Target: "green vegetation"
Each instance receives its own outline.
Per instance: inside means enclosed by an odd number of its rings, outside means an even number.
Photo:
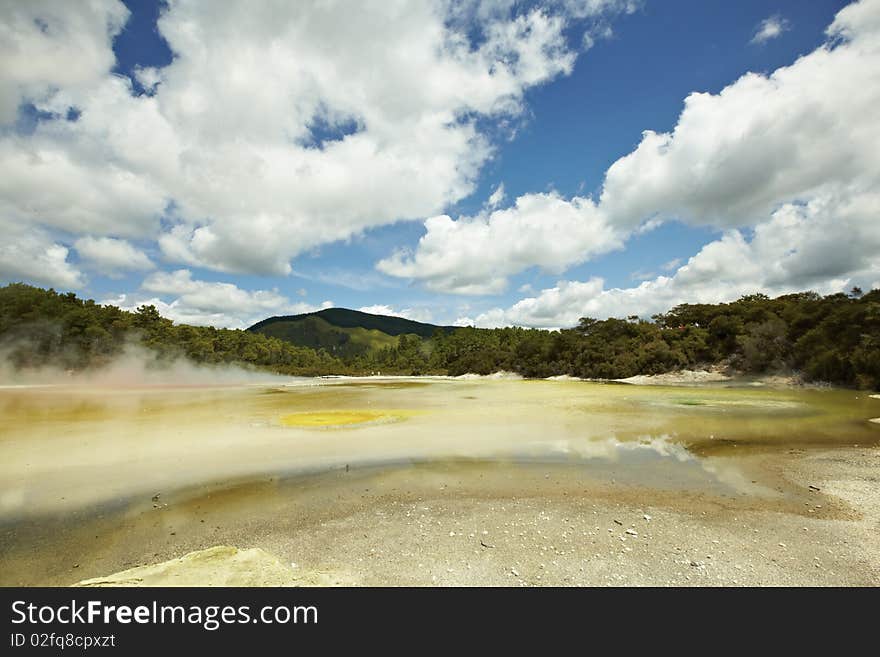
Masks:
[[[156,355],[158,365],[182,356],[198,363],[237,363],[293,375],[316,375],[343,368],[343,364],[325,352],[297,346],[279,339],[245,331],[178,325],[160,315],[154,306],[142,306],[132,313],[110,305],[101,306],[90,300],[81,300],[72,293],[63,294],[17,283],[0,288],[0,355],[14,367],[22,369],[48,366],[71,370],[101,367],[123,353],[127,346],[135,344],[148,348]]]
[[[377,316],[350,310],[334,308],[303,315],[270,318],[250,327],[248,331],[280,339],[301,346],[325,350],[332,355],[342,358],[350,358],[363,355],[386,348],[397,346],[399,334],[417,338],[430,336],[436,327],[398,318]],[[364,320],[363,326],[354,324],[359,318],[369,318],[373,321]],[[397,320],[386,322],[382,320]]]
[[[503,369],[531,377],[569,375],[587,378],[619,378],[720,364],[740,372],[757,374],[799,370],[806,379],[880,390],[880,290],[823,296],[809,292],[773,298],[754,294],[726,304],[683,304],[648,321],[637,318],[599,320],[582,317],[577,327],[558,331],[516,328],[488,329],[439,327],[336,308],[302,316],[270,318],[246,331],[176,325],[160,316],[153,306],[143,306],[134,313],[21,284],[0,288],[0,345],[16,367],[52,365],[75,369],[98,366],[112,359],[132,340],[157,352],[162,359],[184,355],[196,362],[221,363],[239,362],[288,374],[438,374],[491,373]]]
[[[391,336],[396,336],[404,334],[412,334],[424,338],[430,338],[438,328],[447,331],[453,331],[455,327],[440,327],[399,317],[378,315],[342,308],[328,308],[316,312],[298,315],[273,317],[261,321],[249,328],[249,331],[263,332],[270,326],[278,327],[294,325],[299,322],[312,318],[320,318],[327,324],[339,329],[356,328],[362,328],[368,330],[376,330]]]

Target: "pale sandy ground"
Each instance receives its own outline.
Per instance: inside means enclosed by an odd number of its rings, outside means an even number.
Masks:
[[[616,379],[617,382],[641,385],[673,385],[690,384],[711,383],[729,381],[733,378],[719,371],[697,370],[682,370],[663,374],[649,375],[638,375],[622,379]]]
[[[203,583],[260,583],[309,584],[449,586],[634,585],[679,586],[877,586],[880,582],[880,450],[854,447],[823,451],[798,452],[793,458],[749,457],[754,476],[776,478],[780,496],[774,499],[618,487],[613,484],[587,485],[553,468],[511,480],[479,471],[420,478],[433,483],[414,489],[402,480],[365,477],[343,480],[336,489],[337,505],[294,504],[269,496],[261,517],[249,517],[235,508],[248,509],[250,492],[231,501],[194,501],[208,523],[190,522],[166,508],[153,517],[178,530],[174,549],[201,549],[212,542],[243,547],[258,546],[269,554],[254,561],[216,562],[213,575],[202,573]],[[139,584],[172,584],[191,581],[184,569],[164,569]],[[165,559],[168,546],[149,541],[140,548]],[[128,528],[131,542],[143,541],[137,521]],[[71,570],[59,574],[59,583],[76,581]]]
[[[734,375],[729,374],[722,368],[717,367],[707,370],[682,370],[652,375],[638,375],[622,379],[614,379],[615,382],[639,385],[658,385],[662,386],[679,385],[698,386],[702,384],[723,383],[730,383],[757,387],[780,388],[788,388],[795,387],[799,388],[820,389],[831,388],[830,384],[819,382],[806,382],[798,374],[785,374],[754,376]]]

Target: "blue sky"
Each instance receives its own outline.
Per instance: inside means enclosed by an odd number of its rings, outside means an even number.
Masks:
[[[850,107],[817,60],[830,51],[841,77],[852,74],[854,112],[873,103],[877,1],[867,0],[835,17],[849,2],[608,0],[603,3],[437,3],[376,18],[318,11],[305,2],[243,16],[221,3],[180,2],[168,7],[150,1],[107,2],[94,11],[56,7],[43,17],[37,8],[10,10],[0,20],[21,35],[17,73],[3,73],[18,102],[5,116],[3,169],[15,172],[16,183],[0,189],[8,246],[0,254],[0,281],[24,280],[131,307],[150,301],[175,320],[242,326],[263,316],[333,306],[374,308],[444,324],[563,326],[583,315],[649,315],[682,300],[726,300],[746,291],[834,290],[852,283],[870,287],[880,280],[880,263],[867,249],[878,232],[858,208],[876,209],[869,154],[846,150],[876,146],[877,133],[867,124],[857,145],[842,113]],[[842,132],[837,137],[796,117],[810,102]],[[821,245],[829,222],[842,222],[863,239]],[[26,52],[63,54],[55,71],[29,70]],[[427,36],[443,31],[443,52],[420,50],[422,29]],[[645,130],[675,136],[652,156]],[[819,268],[814,260],[828,249],[853,251]],[[684,116],[685,98],[700,91],[706,101]],[[827,156],[827,172],[816,172],[810,149]],[[765,84],[782,66],[792,71],[781,84]],[[751,173],[775,183],[752,193]],[[766,82],[752,86],[737,80],[750,71]],[[453,50],[454,37],[465,39],[470,52]],[[792,230],[791,248],[775,252]],[[21,165],[36,153],[41,166]],[[841,160],[857,163],[842,172]]]

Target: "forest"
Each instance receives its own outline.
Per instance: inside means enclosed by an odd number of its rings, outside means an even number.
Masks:
[[[235,363],[284,374],[308,376],[335,374],[488,374],[501,370],[539,378],[562,375],[594,379],[613,379],[718,365],[739,374],[798,373],[805,379],[867,389],[880,389],[880,290],[823,296],[810,291],[771,298],[761,294],[747,295],[732,303],[680,305],[649,320],[635,316],[602,320],[584,317],[576,327],[553,331],[512,327],[493,329],[461,328],[450,330],[438,328],[429,338],[403,333],[391,344],[354,356],[339,356],[254,332],[177,324],[161,316],[154,306],[141,306],[133,313],[67,294],[17,283],[0,288],[0,353],[16,369],[36,368],[47,365],[72,370],[102,367],[123,351],[128,344],[136,343],[155,352],[157,363],[183,356],[197,363]]]
[[[133,344],[145,347],[155,354],[155,367],[183,356],[196,363],[212,364],[235,363],[285,374],[311,376],[332,372],[343,366],[341,362],[325,353],[247,331],[177,324],[160,315],[153,305],[145,305],[132,312],[78,298],[74,293],[60,293],[14,282],[0,289],[0,356],[15,369],[33,369],[49,367],[76,371],[100,367],[109,363]]]

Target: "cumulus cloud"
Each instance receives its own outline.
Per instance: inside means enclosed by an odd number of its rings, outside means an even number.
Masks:
[[[75,126],[81,121],[89,124],[90,118],[82,116],[79,121],[44,127],[31,136],[9,134],[0,140],[0,216],[12,221],[58,229],[74,234],[108,235],[113,234],[128,237],[149,237],[158,229],[160,216],[167,203],[162,191],[148,179],[133,172],[110,153],[109,144],[96,135],[86,147],[73,133],[83,128]],[[131,141],[149,141],[149,135],[137,128],[134,120],[128,126],[121,116],[117,129],[140,137]],[[113,80],[108,86],[127,86],[120,80]],[[146,156],[153,150],[142,143]],[[112,118],[112,112],[105,117],[109,122]],[[70,149],[83,149],[78,154]]]
[[[376,304],[378,305],[365,306],[358,308],[359,311],[367,313],[404,318],[419,322],[430,323],[433,321],[432,314],[428,308],[405,308],[401,310],[395,310],[392,306]]]
[[[857,195],[875,187],[880,166],[880,128],[873,118],[873,109],[880,104],[880,31],[877,27],[880,1],[867,0],[843,9],[827,32],[832,40],[848,39],[842,43],[828,44],[767,76],[750,72],[717,94],[691,93],[672,133],[646,131],[637,149],[613,164],[606,175],[600,203],[614,225],[635,227],[648,218],[678,219],[695,224],[725,227],[754,225],[763,221],[781,204],[828,194]]]
[[[779,15],[774,15],[763,20],[759,23],[750,43],[761,44],[778,37],[790,28],[789,21]]]
[[[129,12],[116,0],[97,0],[87,3],[26,2],[0,4],[0,124],[12,124],[22,103],[32,102],[42,114],[32,135],[6,130],[0,140],[0,216],[81,236],[155,240],[166,260],[228,272],[287,274],[292,258],[319,245],[357,236],[365,230],[400,220],[429,216],[472,192],[479,171],[494,149],[478,126],[479,117],[500,119],[521,114],[525,90],[570,72],[577,54],[565,41],[573,20],[628,10],[631,3],[618,0],[549,3],[539,6],[432,3],[341,3],[307,2],[255,6],[197,0],[170,3],[157,27],[175,55],[170,66],[135,69],[134,75],[146,93],[135,95],[130,79],[110,74],[115,61],[111,46]],[[461,11],[469,15],[468,23],[454,20]]]
[[[0,216],[0,233],[4,237],[0,242],[0,281],[11,282],[26,281],[59,288],[74,289],[82,287],[85,283],[85,277],[75,266],[68,261],[69,249],[56,241],[44,230],[5,221]]]
[[[230,283],[194,279],[190,270],[183,269],[171,272],[155,272],[146,277],[141,286],[141,294],[123,294],[116,298],[104,300],[103,303],[115,305],[131,311],[144,304],[154,305],[162,315],[181,323],[232,328],[245,328],[269,316],[306,313],[332,306],[332,301],[326,301],[317,306],[302,302],[293,303],[276,289],[248,291]]]
[[[750,284],[786,287],[823,284],[833,277],[857,277],[876,242],[876,191],[880,185],[880,124],[874,119],[880,98],[880,0],[863,0],[841,10],[827,31],[828,43],[767,76],[749,72],[717,94],[695,93],[688,96],[673,132],[646,131],[637,148],[614,163],[606,173],[599,201],[530,195],[519,198],[514,207],[471,218],[434,217],[425,222],[426,231],[414,253],[397,252],[377,265],[385,273],[423,281],[429,289],[468,294],[489,294],[503,291],[508,276],[536,265],[557,272],[621,245],[627,235],[671,220],[726,230],[754,229],[754,249],[776,236],[778,259],[766,260],[767,280],[755,276]],[[734,248],[733,242],[723,240],[709,250]],[[534,212],[524,212],[526,206],[539,208]]]
[[[125,6],[115,0],[93,0],[89,2],[56,2],[52,0],[29,0],[25,2],[4,2],[0,8],[0,125],[14,122],[20,105],[25,102],[40,102],[55,89],[87,89],[108,74],[115,62],[112,46],[112,38],[122,27],[130,14]]]
[[[422,280],[429,289],[464,294],[490,294],[504,291],[508,277],[535,265],[557,274],[572,265],[621,246],[621,234],[608,224],[591,199],[578,197],[567,200],[555,193],[521,195],[512,207],[454,220],[447,215],[432,217],[425,222],[426,231],[413,254],[400,251],[378,263],[377,268],[385,274]]]
[[[136,248],[126,240],[105,237],[97,238],[88,236],[78,239],[74,244],[75,248],[80,257],[86,261],[91,267],[102,273],[113,277],[124,271],[142,271],[154,268],[154,264],[144,252]]]
[[[773,296],[810,289],[823,294],[845,291],[856,285],[870,289],[880,274],[880,224],[875,220],[880,194],[875,193],[871,198],[848,199],[816,199],[807,204],[786,204],[775,212],[770,221],[757,227],[750,240],[740,230],[730,229],[719,239],[709,243],[670,276],[659,276],[634,287],[606,289],[600,277],[585,282],[563,281],[533,297],[523,299],[506,309],[493,309],[478,316],[475,324],[484,327],[512,325],[554,328],[575,326],[582,316],[601,318],[635,315],[647,317],[682,303],[710,303],[734,300],[745,294],[760,292]]]

